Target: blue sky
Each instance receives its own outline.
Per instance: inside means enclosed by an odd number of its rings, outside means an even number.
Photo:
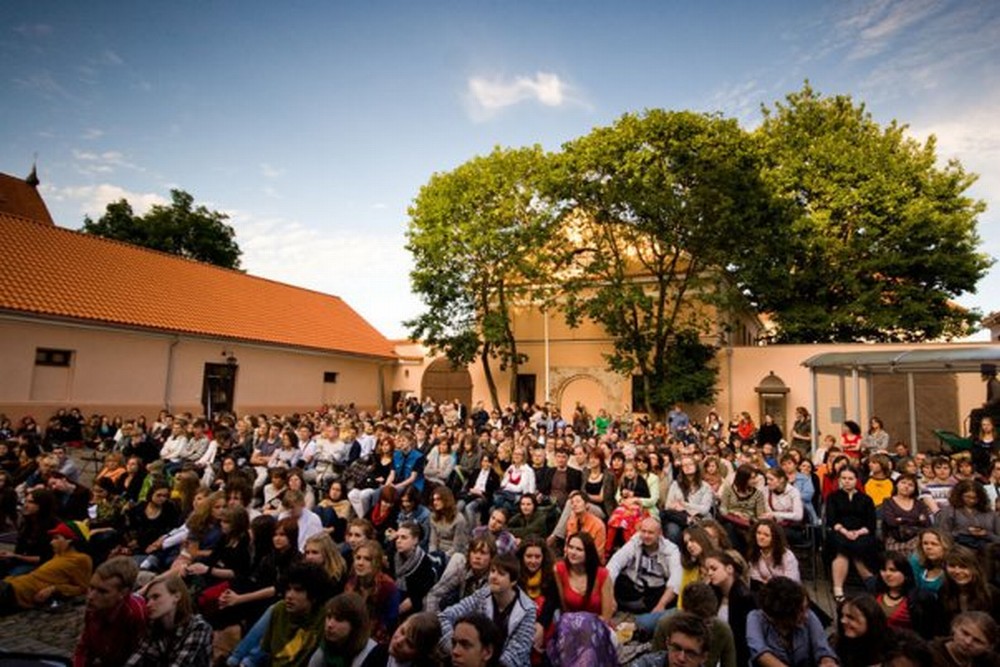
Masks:
[[[1000,3],[993,0],[701,2],[188,2],[139,3],[11,0],[0,6],[0,172],[26,175],[37,152],[42,191],[58,224],[78,229],[85,215],[99,216],[108,202],[126,197],[138,212],[169,198],[170,187],[188,190],[198,202],[229,214],[251,273],[341,296],[390,338],[406,334],[400,322],[420,311],[419,301],[409,293],[409,258],[403,246],[407,207],[429,176],[499,146],[541,145],[549,150],[629,111],[655,107],[724,112],[752,129],[759,121],[759,109],[800,88],[806,78],[822,94],[850,94],[882,122],[898,118],[921,141],[934,132],[942,160],[954,157],[982,177],[971,192],[990,206],[979,222],[986,252],[1000,258]],[[1000,308],[999,266],[962,303],[989,312]]]

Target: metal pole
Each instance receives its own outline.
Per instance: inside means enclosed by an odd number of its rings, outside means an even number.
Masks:
[[[543,319],[544,343],[544,376],[545,402],[547,403],[551,400],[550,391],[550,355],[549,332],[547,310],[543,308],[541,312]]]
[[[915,386],[913,373],[907,373],[908,408],[910,424],[910,451],[911,455],[915,455],[917,451],[917,432],[916,417],[915,394]]]
[[[854,396],[854,419],[858,421],[859,423],[862,422],[861,415],[860,378],[860,375],[856,367],[852,371],[852,380]]]
[[[816,451],[818,442],[814,440],[818,435],[819,431],[818,426],[818,391],[817,370],[814,368],[810,370],[811,386],[811,423],[810,446],[810,456]]]

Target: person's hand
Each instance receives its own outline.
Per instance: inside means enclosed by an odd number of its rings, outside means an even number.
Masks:
[[[199,576],[206,575],[210,570],[209,566],[203,563],[192,563],[185,568],[186,575],[192,575]]]
[[[220,596],[218,600],[218,605],[220,609],[223,608],[236,605],[240,603],[240,596],[231,589],[226,589]]]
[[[544,629],[542,625],[536,622],[533,644],[533,648],[540,653],[544,651]]]
[[[36,593],[34,597],[34,601],[38,604],[43,604],[49,600],[56,590],[54,586],[48,586],[41,589]]]
[[[968,531],[971,535],[978,536],[983,536],[987,534],[987,531],[983,528],[979,526],[969,526]]]

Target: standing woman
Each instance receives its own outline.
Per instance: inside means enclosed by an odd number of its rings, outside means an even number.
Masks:
[[[195,614],[190,594],[181,577],[171,574],[153,581],[146,592],[146,604],[149,626],[147,635],[126,663],[126,667],[209,667],[211,659],[212,639],[212,627],[200,616]]]
[[[870,420],[868,433],[864,437],[862,441],[862,449],[870,456],[877,453],[884,454],[888,453],[890,441],[890,436],[884,429],[884,425],[881,419],[874,415]]]
[[[751,541],[747,559],[749,570],[751,589],[756,590],[775,576],[786,577],[796,582],[800,581],[800,573],[797,558],[788,546],[785,533],[780,524],[774,519],[761,519],[751,529]]]
[[[974,441],[971,451],[973,464],[977,473],[985,479],[989,474],[991,460],[998,452],[997,436],[992,416],[984,416],[981,422],[979,435]]]
[[[861,427],[856,421],[848,420],[842,424],[840,445],[845,454],[855,463],[859,462],[861,455]]]
[[[918,480],[913,474],[904,473],[894,480],[894,494],[882,504],[883,532],[885,550],[911,554],[916,547],[920,532],[924,528],[929,527],[931,523],[931,512],[922,498],[918,497]]]
[[[832,564],[833,599],[839,604],[844,600],[843,586],[852,562],[867,587],[874,584],[873,571],[877,554],[875,506],[870,498],[861,493],[858,487],[858,475],[853,467],[845,467],[839,472],[840,489],[828,497],[826,509],[826,524],[829,531],[828,545],[834,556]]]
[[[792,437],[791,446],[803,453],[804,457],[808,457],[812,449],[812,426],[811,417],[807,409],[802,406],[795,408],[795,420],[792,427]]]
[[[705,566],[706,580],[712,587],[719,602],[718,618],[731,626],[736,646],[738,665],[748,665],[750,658],[747,636],[747,618],[750,612],[756,609],[755,599],[748,586],[744,583],[742,562],[727,551],[715,551],[706,555],[704,560]]]
[[[560,599],[560,607],[563,613],[586,612],[598,615],[605,621],[609,621],[615,610],[615,601],[611,582],[607,569],[600,565],[600,558],[593,540],[589,534],[580,532],[569,537],[565,545],[564,558],[555,564],[555,578]]]
[[[776,447],[782,440],[784,436],[780,427],[775,422],[772,414],[765,414],[763,423],[759,428],[757,440],[759,445],[763,447],[763,445],[768,444]]]

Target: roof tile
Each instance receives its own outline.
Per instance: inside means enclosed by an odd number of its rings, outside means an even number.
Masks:
[[[0,309],[87,320],[103,323],[388,358],[395,358],[392,344],[341,298],[58,227],[0,212]]]

